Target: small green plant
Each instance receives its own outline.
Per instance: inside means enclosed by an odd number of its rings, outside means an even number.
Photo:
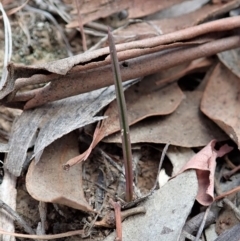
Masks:
[[[133,197],[133,179],[132,160],[132,156],[130,136],[128,121],[126,103],[123,90],[120,69],[115,46],[112,34],[111,33],[109,29],[108,33],[109,47],[110,51],[112,71],[114,76],[114,80],[116,93],[116,98],[117,100],[119,117],[120,127],[121,132],[122,144],[124,163],[125,168],[126,188],[126,201],[128,202],[132,201]]]

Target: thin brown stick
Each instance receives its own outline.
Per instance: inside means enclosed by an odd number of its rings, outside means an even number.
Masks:
[[[223,196],[223,201],[226,205],[232,209],[238,219],[240,220],[240,212],[239,210],[234,203],[225,196],[224,198]],[[220,196],[224,194],[225,193],[222,193],[218,180],[215,177],[215,190],[216,192],[219,196],[217,198]],[[236,189],[240,187],[238,187],[234,189]],[[233,191],[233,189],[231,190],[232,191]],[[216,202],[216,197],[215,200]],[[234,193],[230,193],[232,194]]]
[[[232,170],[227,172],[228,173],[224,173],[225,180],[226,179],[228,179],[233,175],[240,170],[240,165],[238,166],[237,166],[233,169]]]
[[[172,42],[182,41],[190,39],[195,38],[201,35],[204,35],[211,32],[218,32],[230,30],[240,27],[240,17],[238,16],[236,17],[231,17],[218,20],[206,23],[196,26],[191,27],[171,33],[147,39],[131,42],[127,44],[123,44],[119,45],[116,46],[117,51],[122,51],[126,49],[126,47],[129,49],[134,48],[132,49],[139,48],[150,48],[161,45],[165,44],[174,43]]]
[[[45,229],[47,217],[47,203],[40,201],[38,206],[39,210],[40,217],[41,223],[41,234],[44,235],[46,234]]]
[[[188,40],[208,34],[218,33],[231,30],[236,29],[240,27],[239,16],[214,21],[171,33],[147,39],[136,41],[129,43],[124,44],[120,44],[116,46],[118,52],[118,56],[119,60],[124,60],[137,57],[141,55],[158,51],[162,48],[169,44],[173,45],[172,48],[176,47],[177,41],[184,41]],[[107,66],[106,65],[111,60],[107,59],[103,61],[95,61],[91,62],[91,59],[110,54],[108,48],[105,48],[91,52],[91,55],[86,55],[80,63],[89,62],[86,64],[80,65],[73,67],[70,71],[68,76],[62,76],[56,75],[52,76],[54,80],[64,79],[68,80],[73,77],[74,81],[78,80],[77,76],[78,76],[80,70],[83,71],[83,70],[93,72],[106,71]],[[62,93],[58,94],[59,88],[56,92],[55,86],[48,86],[56,93],[58,97],[50,97],[50,100],[47,100],[43,103],[40,100],[39,104],[35,103],[30,104],[25,108],[31,108],[35,106],[43,104],[57,99],[65,98],[69,96],[75,95],[75,93],[72,94],[70,90],[65,91],[65,87],[63,87],[65,94]],[[92,85],[91,81],[95,81],[98,77],[92,76],[95,78],[90,78],[87,75],[87,85],[90,81],[89,87],[86,91],[80,82],[79,89],[74,87],[71,89],[76,89],[77,94],[90,91],[99,87],[91,89]],[[225,43],[229,46],[222,49],[216,50],[209,55],[211,55],[236,47],[236,45],[231,47],[231,44]],[[101,83],[103,80],[98,81],[101,87],[108,86],[109,84],[107,78],[106,83]],[[179,62],[180,57],[175,56],[176,58],[176,62],[169,62],[169,59],[165,60],[174,66],[174,63]],[[141,66],[139,69],[143,70],[142,76],[148,74],[147,70]],[[204,54],[202,53],[201,57],[209,56],[207,49]],[[150,74],[155,72],[158,70],[153,70],[150,68]],[[197,59],[198,57],[193,55],[193,57],[189,60]],[[39,93],[40,96],[38,98],[44,99],[44,97],[40,97],[42,93]],[[32,98],[31,93],[28,99]],[[229,36],[230,33],[224,33]],[[81,79],[81,71],[79,77]],[[21,100],[21,96],[17,99]],[[183,59],[184,62],[188,60]],[[99,68],[101,65],[103,69]],[[89,72],[85,73],[88,74]]]
[[[231,17],[213,21],[196,26],[191,27],[166,34],[154,37],[148,39],[144,39],[116,45],[117,52],[133,49],[138,49],[153,48],[162,45],[173,43],[180,41],[185,41],[191,39],[210,33],[227,31],[238,28],[240,27],[240,16],[235,16],[237,17]],[[105,48],[106,52],[105,51],[106,55],[108,52],[107,48]],[[96,50],[97,53],[100,50]],[[133,55],[132,58],[134,57]]]
[[[155,190],[157,186],[160,172],[162,167],[163,162],[165,157],[170,144],[168,143],[167,143],[164,148],[162,152],[162,153],[159,164],[158,169],[157,177],[155,181],[154,185],[149,193],[150,193],[152,194]]]
[[[122,241],[122,228],[121,211],[121,206],[118,202],[114,202],[111,198],[110,201],[110,202],[114,209],[115,213],[116,229],[116,240],[118,241]]]
[[[103,203],[101,207],[98,211],[97,215],[95,217],[92,221],[88,228],[88,232],[83,236],[81,237],[85,238],[89,236],[90,236],[91,232],[92,229],[96,222],[96,221],[101,213],[103,208],[104,208],[104,204],[106,201],[107,196],[106,195],[103,201]]]
[[[82,235],[84,233],[83,230],[81,230],[71,231],[59,234],[49,235],[32,235],[22,234],[7,232],[3,230],[0,229],[0,233],[3,234],[12,236],[16,237],[32,239],[41,239],[46,240],[62,238],[71,236],[76,235]]]
[[[161,69],[162,70],[187,62],[203,57],[210,56],[220,52],[239,47],[240,37],[239,35],[226,38],[224,38],[194,47],[175,49],[164,53],[160,52],[132,59],[121,63],[121,72],[123,81],[136,78],[157,72]],[[90,91],[104,87],[112,84],[112,75],[111,66],[107,65],[90,71],[70,74],[66,76],[60,76],[49,84],[36,92],[34,98],[29,91],[29,98],[32,98],[25,104],[25,109],[33,108],[48,102]],[[21,94],[17,94],[16,98],[21,101]],[[26,101],[26,95],[24,99]]]
[[[235,166],[228,157],[227,154],[224,158],[224,160],[228,166],[232,169],[236,168],[236,164]]]
[[[226,197],[230,195],[240,191],[240,186],[237,186],[237,187],[230,190],[226,192],[224,192],[220,194],[216,197],[215,196],[214,201],[217,201]]]

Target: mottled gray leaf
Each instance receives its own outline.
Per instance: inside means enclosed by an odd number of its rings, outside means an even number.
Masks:
[[[122,225],[123,241],[129,241],[136,240],[143,241],[174,241],[179,240],[180,235],[183,227],[194,203],[198,188],[198,184],[195,171],[193,169],[182,174],[171,180],[147,199],[142,205],[146,210],[146,214],[133,216],[124,221]],[[114,232],[103,241],[112,241],[116,235]]]
[[[236,48],[238,49],[234,49],[218,53],[218,57],[222,63],[238,77],[240,78],[240,72],[239,68],[240,60],[240,48]]]
[[[102,116],[95,116],[98,112],[115,98],[114,86],[109,86],[111,87],[104,88],[87,93],[71,97],[51,103],[45,105],[33,110],[24,111],[19,118],[14,124],[9,146],[9,153],[5,165],[10,172],[16,176],[20,175],[24,163],[26,159],[26,153],[31,144],[34,137],[37,133],[34,151],[34,155],[39,159],[44,148],[50,144],[55,140],[76,129],[106,118]],[[124,84],[125,88],[126,88],[133,84],[133,80]]]

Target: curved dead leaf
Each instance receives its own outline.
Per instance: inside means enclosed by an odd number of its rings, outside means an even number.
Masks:
[[[222,64],[218,64],[215,68],[211,75],[209,76],[209,80],[205,90],[201,104],[201,108],[202,112],[215,122],[223,130],[236,142],[240,148],[240,142],[239,138],[240,136],[240,113],[239,109],[240,87],[240,79],[234,75],[231,71]]]
[[[190,159],[188,163],[181,169],[177,175],[178,175],[187,170],[192,169],[196,169],[196,173],[197,175],[199,188],[198,189],[198,193],[196,198],[199,203],[206,206],[210,205],[214,200],[214,176],[216,165],[216,159],[217,157],[221,157],[226,154],[230,152],[233,148],[227,145],[222,146],[218,151],[214,149],[215,143],[216,145],[216,140],[212,140],[209,144],[200,151]]]
[[[82,168],[81,163],[68,171],[63,170],[63,166],[66,162],[66,161],[75,156],[78,155],[78,142],[77,135],[73,132],[55,141],[44,150],[42,156],[40,160],[37,164],[33,160],[31,163],[26,176],[26,186],[29,193],[32,197],[40,201],[47,202],[51,202],[66,205],[70,207],[84,211],[93,211],[92,207],[89,205],[85,199],[83,190],[82,185]]]
[[[90,145],[86,151],[79,155],[74,157],[69,160],[68,160],[66,164],[63,165],[64,169],[68,170],[69,168],[70,167],[76,164],[86,160],[89,156],[91,153],[93,148],[100,142],[102,138],[100,133],[101,129],[100,122],[99,122],[94,132],[93,139]]]

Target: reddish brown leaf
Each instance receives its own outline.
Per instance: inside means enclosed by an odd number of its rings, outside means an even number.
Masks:
[[[102,139],[100,131],[101,131],[101,129],[100,122],[99,122],[96,128],[94,133],[92,142],[87,150],[81,154],[74,157],[67,161],[67,162],[64,166],[65,169],[67,169],[72,166],[76,164],[86,160],[89,156],[90,155],[92,150],[101,140]]]
[[[233,148],[227,145],[222,146],[218,151],[214,149],[215,143],[216,145],[216,140],[212,140],[209,144],[200,151],[190,159],[188,163],[181,169],[177,175],[178,175],[183,172],[190,169],[196,169],[196,173],[197,175],[199,188],[198,191],[197,198],[196,198],[199,203],[206,206],[211,204],[213,202],[214,198],[214,176],[216,164],[216,159],[217,157],[221,157],[226,154],[230,152]]]

